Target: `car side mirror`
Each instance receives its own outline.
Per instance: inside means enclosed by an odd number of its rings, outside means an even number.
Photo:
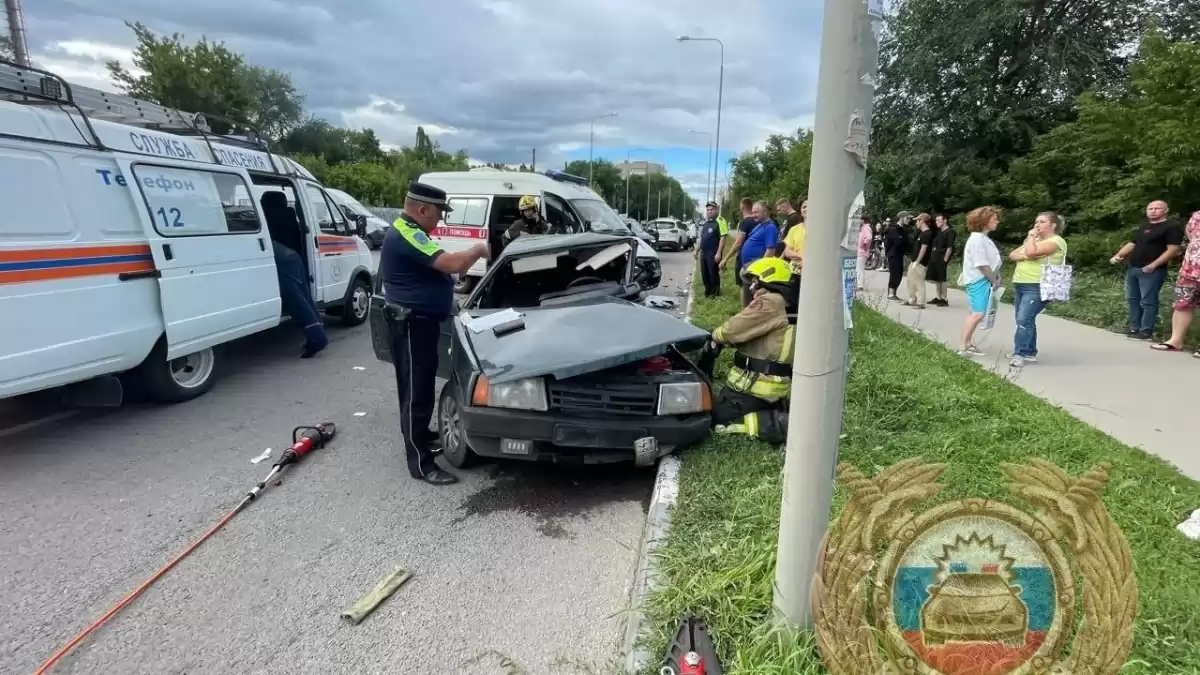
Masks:
[[[367,220],[366,216],[358,215],[355,220],[355,233],[360,237],[364,237],[366,233]]]

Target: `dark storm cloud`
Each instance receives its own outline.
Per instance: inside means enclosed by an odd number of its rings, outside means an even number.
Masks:
[[[698,145],[704,140],[687,129],[714,127],[719,50],[714,43],[675,43],[677,34],[717,35],[725,41],[725,79],[722,148],[746,149],[773,132],[787,132],[812,110],[820,16],[817,0],[761,0],[740,5],[722,0],[399,0],[205,0],[187,3],[158,0],[44,0],[25,6],[34,56],[51,52],[63,41],[129,47],[133,41],[122,21],[141,21],[156,32],[223,41],[253,63],[290,72],[311,110],[336,123],[373,126],[387,143],[408,144],[418,122],[438,131],[437,138],[448,149],[466,148],[473,157],[496,161],[522,161],[533,146],[549,156],[566,144],[587,144],[589,119],[613,110],[620,116],[597,123],[597,141],[610,145]],[[101,60],[76,53],[70,56],[95,66]]]

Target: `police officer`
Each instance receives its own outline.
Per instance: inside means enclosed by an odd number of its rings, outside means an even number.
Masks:
[[[714,405],[713,422],[717,434],[742,434],[773,443],[785,443],[787,431],[787,406],[790,390],[795,336],[787,314],[787,299],[792,275],[789,265],[780,258],[769,257],[750,262],[743,271],[743,282],[751,289],[752,299],[745,309],[729,319],[712,333],[710,349],[728,346],[736,348],[734,362]]]
[[[504,232],[503,239],[506,245],[523,234],[547,234],[549,230],[549,225],[541,216],[537,199],[531,195],[526,195],[520,198],[518,206],[521,216]]]
[[[450,209],[444,190],[414,181],[409,187],[402,214],[386,234],[382,246],[379,272],[385,297],[391,303],[407,310],[405,315],[393,323],[391,347],[396,376],[401,422],[401,432],[408,468],[412,477],[434,485],[447,485],[457,482],[457,478],[434,464],[430,447],[434,434],[428,430],[434,408],[440,324],[451,315],[453,303],[453,281],[450,275],[464,273],[488,252],[486,244],[480,243],[467,250],[451,253],[445,251],[428,236]]]
[[[698,236],[699,241],[696,250],[695,256],[699,261],[702,281],[704,286],[705,297],[714,297],[720,294],[720,274],[719,263],[723,256],[726,238],[728,233],[728,226],[724,218],[718,216],[718,205],[711,201],[706,204],[706,221],[700,226]]]

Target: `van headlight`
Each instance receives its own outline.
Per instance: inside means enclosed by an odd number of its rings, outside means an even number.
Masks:
[[[485,376],[481,375],[477,378],[472,397],[472,404],[477,406],[546,412],[548,407],[545,383],[542,378],[531,378],[496,384],[491,384]]]
[[[710,411],[712,407],[711,394],[707,384],[702,382],[664,383],[659,388],[657,414],[661,416],[691,414]]]

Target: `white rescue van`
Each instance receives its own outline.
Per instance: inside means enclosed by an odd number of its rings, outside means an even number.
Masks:
[[[488,167],[481,167],[467,171],[425,173],[418,180],[444,190],[453,209],[447,220],[431,234],[446,251],[464,250],[480,242],[488,243],[491,254],[488,259],[478,261],[466,274],[460,276],[455,292],[468,293],[485,273],[490,260],[502,249],[502,235],[520,216],[518,205],[520,197],[527,194],[538,197],[543,216],[556,234],[588,231],[628,235],[630,231],[626,223],[587,183],[587,179],[556,171],[541,173],[505,171]],[[644,292],[656,288],[661,280],[661,264],[655,248],[640,240],[635,265],[638,282]]]
[[[0,61],[0,201],[4,206],[0,240],[0,398],[92,380],[133,384],[157,401],[184,401],[208,392],[220,367],[219,345],[280,324],[281,304],[271,235],[281,231],[303,248],[313,297],[320,308],[352,325],[366,321],[373,270],[372,256],[334,201],[306,169],[251,140],[212,133],[204,117],[70,84],[52,73]],[[282,191],[292,207],[268,221],[257,198],[265,191]]]

